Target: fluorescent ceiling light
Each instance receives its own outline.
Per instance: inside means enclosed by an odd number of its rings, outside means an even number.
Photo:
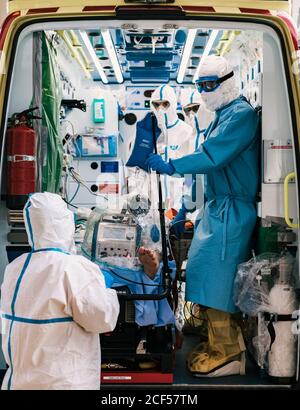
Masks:
[[[122,73],[118,59],[111,37],[109,30],[108,29],[101,32],[105,45],[106,48],[115,73],[116,78],[119,84],[123,82],[123,77]]]
[[[68,48],[71,55],[78,63],[82,68],[87,78],[90,79],[92,78],[90,72],[88,71],[86,61],[85,62],[86,57],[85,57],[78,51],[83,51],[80,49],[78,49],[74,47],[70,38],[67,32],[65,31],[57,31],[57,32],[63,40]]]
[[[197,31],[197,29],[189,29],[188,34],[186,42],[184,48],[178,73],[177,80],[178,83],[182,83],[183,81],[186,70],[190,57],[194,41]]]
[[[195,82],[197,80],[202,63],[204,57],[208,56],[212,48],[217,36],[219,32],[219,30],[212,30],[212,31],[206,45],[200,61],[198,65],[197,69],[193,78],[193,82]]]
[[[86,32],[80,31],[79,32],[79,33],[87,49],[98,72],[103,83],[107,84],[108,82],[107,78],[102,67],[96,54],[92,45]]]

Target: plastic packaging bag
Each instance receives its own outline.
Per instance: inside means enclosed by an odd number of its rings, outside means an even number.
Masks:
[[[267,326],[265,322],[262,318],[262,316],[260,316],[258,321],[257,334],[252,340],[252,343],[255,350],[255,354],[256,358],[258,364],[261,369],[264,369],[268,367],[267,360],[267,355],[269,348],[271,339],[270,336]]]
[[[239,265],[234,285],[234,301],[241,311],[251,316],[255,316],[260,312],[268,312],[273,313],[274,309],[270,301],[270,290],[277,284],[288,284],[293,286],[295,282],[293,273],[295,260],[290,254],[280,255],[273,253],[265,253],[253,258],[247,262]]]
[[[113,157],[117,156],[117,135],[100,135],[95,134],[91,135],[89,134],[78,136],[75,147],[76,149],[76,157]]]
[[[143,269],[139,259],[139,248],[143,247],[154,251],[161,255],[162,250],[160,226],[159,221],[159,214],[151,207],[151,203],[146,196],[137,194],[138,198],[136,198],[136,194],[129,194],[125,202],[127,208],[115,212],[97,207],[92,212],[86,224],[86,231],[83,242],[82,247],[83,254],[93,261],[99,263],[122,268],[131,269],[135,271]]]
[[[234,300],[240,310],[250,316],[258,316],[256,335],[251,339],[254,350],[254,356],[260,368],[267,371],[270,376],[279,377],[294,377],[296,369],[296,337],[292,330],[292,316],[297,307],[295,288],[297,281],[297,269],[295,269],[295,258],[288,253],[281,254],[269,253],[264,253],[239,266],[234,286]]]

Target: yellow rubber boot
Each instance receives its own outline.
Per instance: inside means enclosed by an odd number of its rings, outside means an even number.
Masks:
[[[193,374],[200,377],[203,376],[215,377],[236,374],[245,374],[245,347],[241,331],[231,314],[213,309],[207,309],[206,314],[208,322],[208,343],[199,343],[187,357],[187,367]]]

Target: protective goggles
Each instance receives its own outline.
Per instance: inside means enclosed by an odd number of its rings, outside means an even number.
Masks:
[[[221,84],[222,83],[232,77],[233,77],[234,73],[232,70],[231,72],[224,76],[219,78],[220,77],[214,76],[200,77],[196,82],[196,86],[199,93],[206,92],[211,92],[216,90]]]
[[[192,112],[197,113],[199,109],[200,105],[201,104],[190,104],[186,106],[183,109],[184,113],[187,115],[188,115]]]
[[[170,107],[170,105],[169,101],[165,100],[159,100],[155,101],[152,101],[152,103],[153,107],[157,110],[158,108],[162,107],[166,109]]]

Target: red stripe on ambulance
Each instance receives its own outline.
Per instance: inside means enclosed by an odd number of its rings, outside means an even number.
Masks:
[[[59,7],[54,7],[50,8],[44,8],[30,9],[28,10],[27,15],[35,14],[52,13],[56,13],[59,9]]]
[[[0,50],[3,50],[4,42],[9,29],[14,19],[15,19],[21,15],[20,11],[16,11],[7,16],[7,17],[4,21],[0,34]]]
[[[202,6],[183,6],[182,9],[186,11],[203,12],[215,12],[215,11],[214,7]]]
[[[82,11],[85,12],[103,11],[113,11],[115,10],[115,6],[85,6]]]
[[[279,150],[288,149],[292,149],[294,148],[290,145],[285,145],[287,146],[281,145],[283,146],[277,145],[279,146],[272,146],[271,149],[281,149]]]
[[[244,8],[240,8],[238,9],[242,12],[240,13],[249,13],[256,14],[271,15],[271,12],[269,10],[261,9]]]

